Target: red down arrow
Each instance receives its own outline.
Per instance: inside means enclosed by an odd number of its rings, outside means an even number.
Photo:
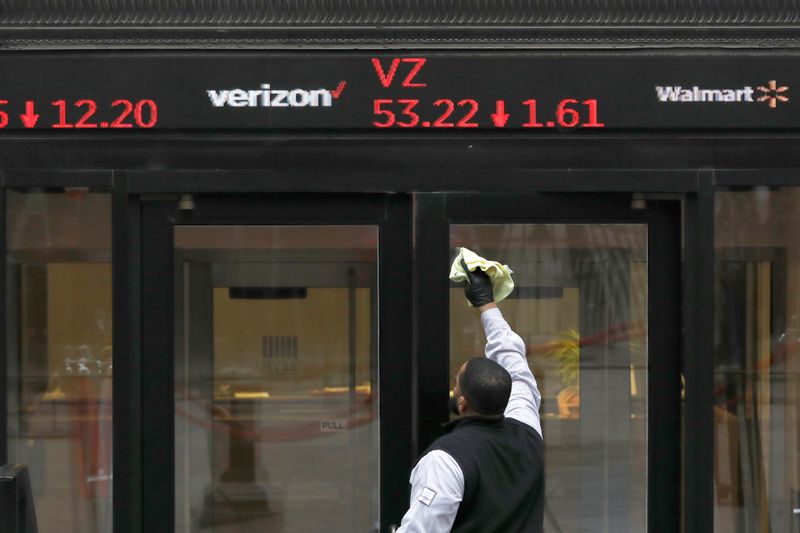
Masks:
[[[21,120],[26,128],[34,128],[39,118],[39,114],[35,114],[33,101],[26,101],[26,110],[25,114],[20,115]]]
[[[505,102],[502,100],[498,100],[496,103],[496,112],[491,115],[493,121],[495,126],[499,128],[505,127],[510,115],[505,113]]]

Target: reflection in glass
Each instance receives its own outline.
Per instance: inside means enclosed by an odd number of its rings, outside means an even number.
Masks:
[[[180,226],[175,229],[176,277],[176,530],[180,532],[259,532],[371,531],[379,522],[379,434],[377,372],[377,229],[372,226]]]
[[[793,533],[800,530],[800,357],[800,301],[797,297],[800,278],[800,237],[797,230],[800,219],[800,188],[787,188],[779,190],[719,191],[716,196],[715,247],[715,455],[715,531],[739,533]]]
[[[9,461],[29,465],[39,530],[44,533],[87,533],[111,531],[112,495],[112,396],[111,269],[110,194],[80,193],[7,193],[7,271],[8,439]]]
[[[507,224],[503,225],[451,225],[450,245],[468,247],[486,258],[502,261],[514,270],[515,292],[499,306],[512,327],[525,340],[530,364],[543,397],[541,412],[545,446],[546,496],[545,532],[646,532],[647,470],[647,229],[646,225]],[[450,373],[453,384],[460,365],[470,358],[483,355],[485,341],[477,313],[467,308],[462,287],[452,287],[450,302]]]

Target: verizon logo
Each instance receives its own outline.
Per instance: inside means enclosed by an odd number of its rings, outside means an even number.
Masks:
[[[207,95],[212,106],[217,107],[331,107],[334,99],[338,99],[346,85],[346,81],[341,81],[336,89],[332,90],[324,89],[318,89],[308,90],[299,88],[289,89],[280,89],[272,88],[270,84],[262,84],[259,89],[207,89]]]

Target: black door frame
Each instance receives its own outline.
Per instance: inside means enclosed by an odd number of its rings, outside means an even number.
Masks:
[[[381,511],[382,531],[400,520],[407,504],[407,478],[413,456],[411,444],[412,407],[411,380],[411,341],[408,333],[411,329],[411,295],[405,288],[411,286],[409,258],[411,254],[410,199],[404,195],[277,195],[194,195],[194,210],[180,211],[175,198],[145,199],[142,204],[142,279],[141,319],[142,345],[141,376],[148,378],[143,388],[141,422],[142,433],[141,468],[142,506],[141,531],[174,531],[175,501],[174,465],[174,274],[174,225],[374,224],[379,227],[378,279],[379,319],[378,330],[380,361],[380,403]]]
[[[418,452],[422,451],[439,434],[441,425],[448,417],[446,404],[449,391],[449,282],[442,273],[448,270],[450,258],[449,225],[459,223],[637,223],[648,225],[648,347],[649,359],[648,382],[648,531],[681,531],[681,405],[680,388],[682,332],[681,296],[681,239],[679,202],[649,201],[646,209],[631,209],[631,194],[537,194],[443,193],[418,195],[416,207],[417,216],[416,255],[425,259],[415,273],[418,289],[415,293],[415,308],[423,311],[416,315],[417,341],[418,405],[422,406],[419,423]]]
[[[143,493],[150,489],[143,484],[142,434],[143,426],[141,347],[142,199],[179,193],[307,192],[311,193],[416,192],[415,219],[436,220],[445,214],[432,191],[481,191],[489,179],[497,190],[511,193],[554,192],[673,194],[684,197],[683,333],[684,369],[686,382],[683,487],[673,486],[674,492],[683,494],[682,512],[686,533],[705,532],[713,530],[713,383],[713,265],[714,221],[714,186],[752,187],[757,182],[770,186],[799,186],[800,176],[796,171],[753,166],[755,152],[771,153],[762,138],[746,137],[719,158],[735,162],[740,152],[749,163],[738,170],[697,170],[674,145],[665,153],[644,150],[652,167],[610,170],[607,159],[583,161],[581,169],[526,168],[523,160],[514,171],[476,167],[470,170],[450,170],[436,166],[392,167],[378,172],[333,164],[341,158],[341,147],[334,146],[319,155],[333,171],[252,167],[248,170],[194,168],[197,143],[186,143],[185,156],[170,159],[169,170],[86,170],[94,168],[131,168],[128,157],[103,146],[89,145],[84,140],[11,139],[3,145],[15,156],[15,169],[3,169],[0,173],[1,190],[60,189],[64,187],[104,187],[112,192],[114,378],[114,532],[139,533],[143,530]],[[425,420],[427,405],[414,405],[413,448],[419,449],[419,428]],[[420,305],[419,288],[426,282],[425,265],[415,264],[414,293],[416,307]],[[415,226],[416,238],[448,240],[439,236],[437,226]],[[433,142],[438,158],[461,157],[457,145],[443,148]],[[347,150],[363,150],[373,156],[383,154],[367,142],[362,148],[348,145]],[[418,347],[420,334],[433,328],[415,322],[413,333]],[[236,146],[229,143],[219,150],[239,161],[243,152],[230,153]],[[0,379],[5,380],[7,350],[0,351]],[[790,152],[778,150],[777,161],[791,167]],[[7,437],[4,412],[0,414],[0,437],[4,444]],[[506,138],[491,145],[492,153],[504,153]],[[0,204],[0,227],[5,236],[5,202]],[[5,262],[0,264],[0,289],[5,293]],[[162,149],[179,150],[177,141],[162,144]],[[144,155],[152,148],[133,144]],[[626,144],[638,150],[641,144],[632,140]],[[574,154],[574,143],[562,148]],[[429,309],[426,316],[435,318],[436,309]]]

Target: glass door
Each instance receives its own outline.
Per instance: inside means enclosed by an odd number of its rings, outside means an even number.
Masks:
[[[513,268],[516,288],[510,297],[498,305],[511,326],[525,341],[528,361],[543,397],[540,412],[545,450],[545,532],[615,532],[678,531],[680,516],[680,447],[680,274],[679,225],[673,205],[633,203],[628,198],[611,196],[579,197],[543,195],[510,198],[484,194],[479,204],[472,195],[448,196],[443,214],[447,223],[447,248],[454,257],[459,247],[466,247],[487,258],[498,260]],[[467,359],[484,355],[485,338],[477,312],[467,307],[462,287],[451,284],[448,289],[449,332],[447,378],[452,389],[458,369]]]
[[[409,231],[403,231],[403,202],[381,198],[329,202],[294,198],[255,201],[194,198],[194,209],[180,211],[167,204],[144,209],[160,220],[159,247],[170,253],[159,256],[163,273],[170,262],[171,299],[166,293],[157,305],[169,304],[171,326],[170,352],[159,357],[145,377],[165,369],[172,377],[157,384],[154,393],[165,399],[168,387],[171,401],[161,406],[159,417],[169,414],[172,457],[159,450],[160,461],[172,463],[159,473],[170,478],[169,500],[174,501],[169,529],[180,533],[243,532],[385,531],[402,514],[410,459],[410,345],[404,350],[410,299],[400,291],[403,266],[393,255],[409,246]],[[150,518],[163,527],[169,519],[162,514]],[[162,325],[156,334],[163,336],[168,331]],[[391,377],[381,369],[395,369]]]
[[[71,190],[27,190],[6,192],[6,271],[4,303],[6,320],[5,355],[7,382],[0,384],[0,395],[5,395],[6,413],[0,409],[0,440],[0,456],[7,445],[8,462],[28,465],[38,526],[41,533],[98,533],[112,531],[113,480],[113,412],[111,220],[111,194],[104,190],[79,189]]]

